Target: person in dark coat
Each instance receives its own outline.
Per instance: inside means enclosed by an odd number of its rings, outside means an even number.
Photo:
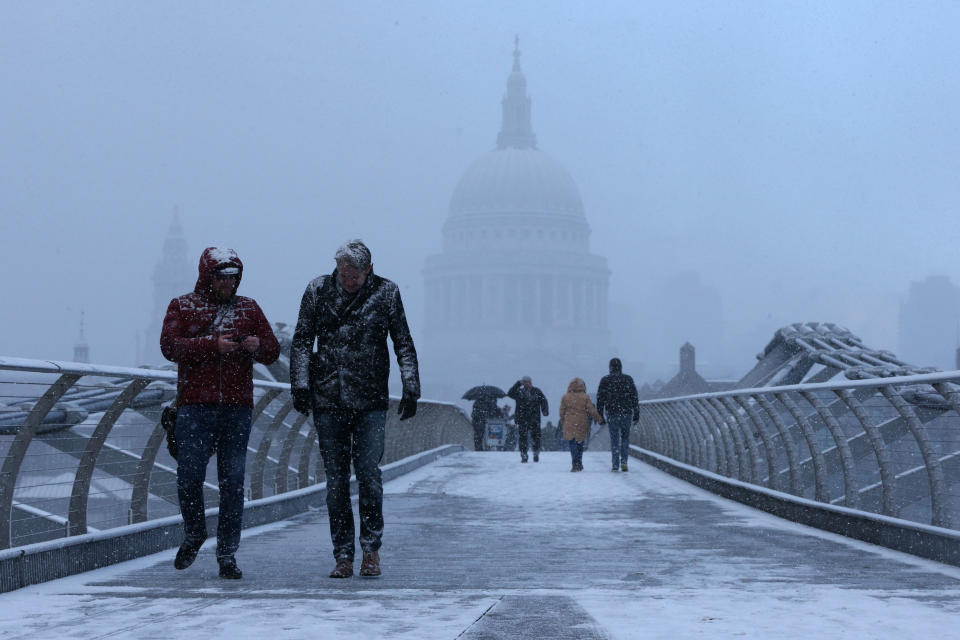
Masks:
[[[471,414],[471,418],[474,431],[474,442],[476,451],[480,451],[484,450],[484,441],[486,421],[491,418],[496,418],[500,416],[500,410],[496,403],[496,399],[491,396],[478,398],[474,403]]]
[[[190,567],[207,536],[203,491],[207,465],[215,449],[220,492],[216,555],[222,578],[239,579],[242,575],[234,556],[240,541],[243,509],[245,464],[253,407],[253,363],[273,364],[279,356],[279,344],[264,314],[253,299],[236,295],[243,274],[243,264],[233,250],[210,247],[205,250],[200,258],[198,279],[193,292],[171,300],[164,319],[160,341],[161,351],[166,358],[178,364],[178,408],[175,435],[179,446],[177,476],[178,497],[184,524],[184,539],[174,561],[176,570]]]
[[[326,501],[336,566],[329,577],[346,578],[353,575],[355,529],[350,496],[351,459],[359,485],[360,545],[363,553],[360,576],[377,576],[381,574],[379,553],[384,525],[382,507],[383,496],[382,475],[379,467],[384,451],[390,365],[387,338],[391,337],[404,389],[398,409],[401,421],[415,416],[420,390],[417,356],[397,284],[373,273],[370,250],[358,239],[342,245],[335,254],[336,269],[331,274],[318,277],[306,285],[292,342],[290,371],[291,389],[296,410],[308,416],[312,411],[327,480]]]
[[[628,471],[629,444],[631,425],[637,424],[639,420],[638,392],[632,377],[622,373],[622,364],[619,358],[612,358],[609,362],[609,374],[601,379],[597,394],[597,411],[607,419],[612,455],[612,471]]]
[[[547,399],[539,388],[533,386],[530,376],[524,376],[510,388],[507,395],[516,402],[515,414],[518,431],[520,452],[522,464],[528,462],[528,433],[532,436],[533,460],[538,463],[541,446],[541,417],[549,414]]]

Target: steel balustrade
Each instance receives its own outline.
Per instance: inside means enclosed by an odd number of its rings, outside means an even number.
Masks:
[[[820,382],[742,389],[641,401],[641,423],[634,429],[642,448],[718,475],[821,502],[949,528],[960,519],[955,511],[960,508],[960,370],[830,382]]]
[[[829,493],[827,488],[826,465],[822,450],[817,441],[817,437],[806,416],[801,411],[796,402],[790,396],[788,391],[773,395],[788,411],[800,429],[811,456],[813,464],[815,483],[815,499],[822,502],[829,501]]]
[[[0,357],[0,455],[4,458],[0,474],[0,549],[88,533],[177,514],[176,463],[167,454],[159,418],[162,405],[175,397],[176,373],[170,370],[127,368]],[[293,410],[288,384],[256,379],[253,427],[248,448],[246,485],[251,499],[273,496],[324,482],[323,467],[312,421]],[[417,416],[401,423],[396,415],[397,399],[391,399],[386,428],[384,464],[449,443],[472,448],[473,429],[469,418],[454,404],[420,400]],[[215,465],[210,465],[204,492],[207,509],[218,505]]]
[[[765,428],[763,420],[753,404],[741,396],[732,398],[726,397],[721,399],[729,405],[731,412],[735,412],[734,403],[740,407],[749,418],[755,432],[761,439],[764,449],[764,458],[767,463],[767,479],[766,486],[777,489],[776,452],[775,446]]]
[[[949,519],[945,510],[945,482],[941,466],[924,427],[913,408],[905,401],[903,397],[890,387],[883,386],[879,389],[883,395],[895,408],[906,421],[909,428],[919,447],[929,477],[932,518],[932,524],[939,526],[949,526]]]
[[[291,471],[290,466],[290,461],[296,441],[303,436],[301,435],[302,427],[309,417],[299,414],[283,441],[275,475],[274,488],[275,493],[283,493],[287,491],[288,477]]]
[[[892,461],[889,450],[881,434],[871,422],[863,405],[857,397],[848,389],[837,389],[833,392],[841,398],[851,412],[855,416],[868,437],[875,456],[881,479],[881,490],[882,512],[886,515],[897,516],[899,512],[894,500],[895,477],[892,471]]]
[[[737,447],[742,452],[746,451],[746,455],[741,455],[742,469],[746,468],[746,473],[741,472],[742,478],[751,483],[756,483],[755,473],[758,466],[758,462],[754,446],[749,432],[745,432],[739,417],[739,412],[725,415],[728,410],[719,398],[710,398],[706,400],[713,408],[733,436]]]

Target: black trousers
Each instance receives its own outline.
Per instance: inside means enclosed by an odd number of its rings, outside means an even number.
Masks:
[[[473,421],[474,439],[475,451],[480,451],[484,450],[485,421]]]
[[[518,422],[518,428],[519,448],[522,456],[526,456],[528,448],[528,432],[532,437],[532,447],[535,454],[539,453],[541,449],[541,427],[539,423],[531,423]]]
[[[359,542],[363,552],[377,551],[381,546],[384,525],[382,509],[383,494],[382,475],[379,465],[384,453],[386,411],[315,410],[313,419],[319,438],[319,445],[324,464],[327,487],[326,500],[334,558],[353,561],[355,528],[350,495],[350,467],[352,461],[358,484],[360,528]]]

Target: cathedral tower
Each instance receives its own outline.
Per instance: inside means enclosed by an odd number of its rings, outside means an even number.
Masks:
[[[187,242],[180,222],[179,208],[175,206],[171,223],[164,241],[161,256],[154,268],[152,276],[153,292],[153,300],[152,311],[146,331],[139,341],[137,364],[148,364],[153,365],[166,363],[159,349],[160,332],[164,315],[171,299],[192,291],[196,280],[196,267],[188,254]]]
[[[495,149],[479,157],[466,171],[453,191],[443,232],[443,253],[429,257],[424,268],[425,308],[424,382],[427,394],[452,400],[474,383],[509,385],[522,375],[531,375],[545,393],[560,394],[573,376],[588,377],[595,370],[604,373],[609,355],[607,321],[609,269],[605,258],[589,253],[589,229],[578,187],[565,168],[538,147],[531,120],[531,102],[516,45],[513,64],[502,103],[502,122]]]

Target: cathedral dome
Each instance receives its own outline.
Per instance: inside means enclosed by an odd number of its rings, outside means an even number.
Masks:
[[[504,148],[491,151],[477,159],[468,169],[460,180],[453,193],[449,208],[450,217],[466,216],[478,214],[523,214],[528,213],[583,217],[584,209],[578,188],[568,172],[556,161],[538,148]]]
[[[424,269],[425,333],[427,337],[423,360],[433,373],[428,385],[436,385],[431,393],[459,399],[463,388],[517,371],[530,373],[542,388],[566,388],[570,368],[585,370],[609,358],[607,319],[609,271],[606,259],[590,252],[590,230],[579,188],[563,165],[539,148],[531,121],[531,102],[519,61],[519,43],[515,40],[513,65],[501,103],[502,118],[494,149],[480,155],[469,165],[452,192],[443,229],[443,252],[427,257]]]

